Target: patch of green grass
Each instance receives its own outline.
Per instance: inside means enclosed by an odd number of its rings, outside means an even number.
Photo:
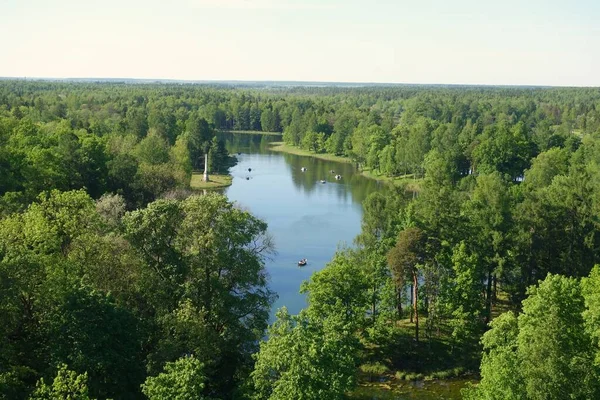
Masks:
[[[402,371],[397,371],[394,376],[395,376],[395,379],[400,380],[405,380],[406,374],[406,372]]]
[[[213,174],[209,174],[209,182],[203,182],[203,173],[193,173],[190,184],[191,188],[196,190],[209,189],[214,189],[226,187],[232,185],[232,177],[229,175]]]
[[[390,177],[372,170],[368,169],[364,169],[360,172],[366,177],[380,181],[393,184],[399,186],[404,185],[407,191],[411,191],[418,192],[421,190],[422,178],[415,179],[413,174],[409,174],[402,176],[396,176]]]
[[[452,370],[446,370],[442,371],[432,372],[431,377],[435,379],[447,379],[451,377],[452,377]]]
[[[405,375],[405,380],[410,381],[417,381],[422,380],[424,379],[424,375],[421,373],[409,373]]]
[[[307,156],[329,161],[348,163],[353,162],[350,158],[324,153],[317,153],[310,151],[298,148],[294,146],[289,145],[283,142],[273,142],[269,144],[270,146],[270,150],[278,152],[282,152],[302,156]]]
[[[381,375],[386,373],[389,372],[389,368],[383,364],[378,362],[376,363],[372,363],[364,364],[360,366],[360,370],[364,373],[368,374]]]
[[[361,365],[359,369],[363,374],[367,375],[369,381],[373,381],[376,377],[380,377],[390,372],[388,367],[380,362],[374,363],[369,363]]]

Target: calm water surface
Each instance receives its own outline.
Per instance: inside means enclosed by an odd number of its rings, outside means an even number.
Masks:
[[[359,174],[352,164],[331,162],[312,158],[270,151],[268,143],[282,139],[280,137],[240,134],[221,134],[221,138],[225,139],[228,150],[238,158],[238,164],[229,170],[233,178],[232,185],[223,191],[229,199],[238,203],[269,224],[268,229],[274,239],[277,254],[267,261],[266,266],[270,276],[270,286],[279,296],[273,310],[285,305],[291,313],[295,314],[305,307],[305,298],[299,292],[301,282],[308,279],[312,273],[321,269],[330,261],[339,245],[352,245],[355,237],[360,231],[363,201],[370,192],[384,189],[383,185]],[[305,257],[309,264],[298,268],[297,261]],[[341,180],[337,181],[331,171],[343,176]],[[306,172],[301,171],[302,166],[306,168]],[[320,183],[321,178],[325,180],[325,184]]]

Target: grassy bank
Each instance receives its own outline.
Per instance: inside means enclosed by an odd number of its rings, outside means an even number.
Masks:
[[[308,156],[324,160],[329,161],[349,163],[353,162],[350,158],[324,153],[317,153],[310,151],[305,150],[286,144],[283,142],[274,142],[270,144],[270,149],[274,151],[287,153],[297,155],[304,156]]]
[[[354,161],[350,159],[351,158],[324,153],[317,153],[286,144],[283,142],[274,142],[270,144],[270,149],[274,151],[281,152],[303,156],[308,156],[328,161],[351,163]],[[401,185],[406,185],[407,190],[419,192],[420,186],[422,179],[414,179],[413,174],[409,175],[394,177],[389,177],[368,169],[364,169],[359,172],[365,177],[390,184]]]
[[[278,132],[268,132],[262,131],[242,130],[220,130],[217,132],[225,133],[246,134],[262,135],[273,136],[282,136],[282,133]]]
[[[418,192],[421,190],[422,178],[415,179],[413,174],[410,174],[402,176],[398,176],[390,177],[376,172],[369,169],[365,169],[360,172],[366,177],[387,183],[397,185],[399,186],[402,185],[406,187],[406,190],[411,191]]]
[[[209,182],[203,182],[203,173],[197,172],[199,173],[193,173],[191,178],[190,187],[195,190],[210,189],[214,189],[226,187],[232,185],[232,177],[229,175],[213,174],[209,174]]]

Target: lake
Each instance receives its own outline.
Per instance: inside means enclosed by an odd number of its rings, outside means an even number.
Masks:
[[[382,183],[362,176],[351,163],[342,163],[277,152],[269,150],[269,143],[282,140],[279,136],[221,133],[219,138],[224,139],[229,152],[236,155],[239,163],[229,170],[233,178],[232,185],[222,191],[226,196],[268,223],[268,231],[273,236],[277,253],[265,263],[270,279],[270,287],[280,296],[274,305],[273,311],[285,305],[292,314],[298,313],[306,304],[304,296],[299,293],[300,284],[311,277],[312,273],[321,269],[331,260],[338,246],[351,246],[356,235],[361,231],[362,202],[371,192],[385,189]],[[308,260],[307,266],[299,267],[297,263],[302,257]],[[342,180],[336,180],[334,174],[341,174]]]

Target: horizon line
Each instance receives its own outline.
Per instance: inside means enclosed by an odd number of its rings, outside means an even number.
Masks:
[[[107,81],[115,81],[119,82],[130,81],[137,81],[144,84],[153,83],[176,83],[199,84],[265,84],[297,84],[301,85],[319,84],[325,86],[345,85],[372,86],[438,86],[501,87],[516,88],[520,87],[531,88],[600,88],[600,86],[586,85],[559,85],[537,84],[511,84],[505,83],[501,84],[483,83],[427,83],[393,82],[357,81],[335,81],[303,80],[270,80],[264,79],[256,80],[234,79],[190,79],[168,78],[155,78],[107,77],[62,77],[34,76],[30,77],[24,76],[20,77],[16,76],[0,76],[0,80],[64,81],[94,81],[98,82]]]

